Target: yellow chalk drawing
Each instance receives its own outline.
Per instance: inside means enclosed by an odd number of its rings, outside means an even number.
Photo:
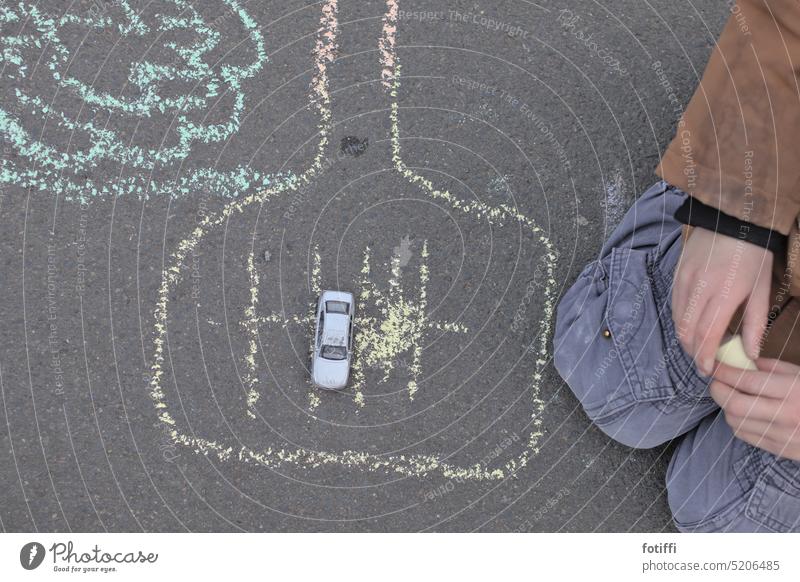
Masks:
[[[437,189],[431,181],[410,169],[403,160],[401,152],[398,93],[400,85],[400,67],[395,50],[398,10],[398,0],[387,0],[387,10],[384,16],[380,52],[382,68],[382,82],[391,95],[390,126],[393,162],[395,169],[411,183],[417,185],[432,198],[449,203],[451,207],[478,218],[484,219],[493,224],[500,224],[506,221],[516,221],[534,235],[546,251],[546,276],[543,293],[544,303],[538,329],[538,344],[536,352],[535,371],[532,378],[531,401],[533,406],[532,427],[526,449],[518,458],[507,463],[505,469],[512,473],[528,463],[529,458],[539,452],[538,441],[542,434],[541,426],[544,403],[540,396],[544,369],[549,357],[548,345],[556,303],[556,290],[555,269],[557,257],[554,245],[534,220],[524,215],[516,208],[504,203],[494,206],[478,201],[465,202],[452,195],[449,191]]]
[[[308,311],[304,316],[293,315],[287,318],[279,313],[272,313],[267,316],[258,315],[257,311],[259,299],[259,287],[260,279],[255,264],[254,255],[255,249],[251,247],[247,261],[247,269],[251,286],[250,291],[250,301],[245,310],[245,316],[242,324],[248,335],[248,349],[245,358],[246,372],[242,380],[247,390],[247,416],[252,419],[256,419],[255,406],[260,397],[257,365],[256,360],[258,354],[259,340],[259,324],[279,324],[284,329],[290,324],[298,325],[308,332],[311,338],[316,314],[316,303],[310,304]],[[318,297],[321,293],[321,257],[318,247],[314,247],[313,264],[311,275],[311,286],[312,296]],[[308,397],[310,410],[316,409],[322,401],[312,386],[309,392]],[[313,347],[313,337],[309,344],[309,355]]]
[[[244,324],[249,334],[248,351],[245,361],[247,368],[246,378],[253,380],[248,386],[248,414],[249,418],[256,418],[253,407],[260,397],[257,387],[258,381],[256,359],[258,351],[259,324],[278,324],[284,329],[291,324],[301,327],[309,338],[308,354],[312,353],[314,340],[313,333],[316,317],[316,302],[311,302],[306,313],[301,316],[296,314],[286,317],[281,313],[271,313],[266,316],[257,315],[258,291],[259,278],[254,266],[250,272],[251,290],[251,301],[245,312],[245,320]],[[310,279],[312,297],[318,297],[321,293],[321,257],[318,246],[314,246],[313,263]],[[313,411],[322,403],[314,386],[309,386],[308,398],[309,410]],[[251,249],[248,269],[252,263],[253,250]]]
[[[367,371],[377,369],[383,373],[377,384],[386,382],[405,354],[409,354],[411,362],[404,366],[411,376],[406,388],[411,401],[418,390],[418,380],[421,373],[422,344],[428,331],[434,330],[453,333],[465,333],[469,330],[463,324],[430,320],[427,314],[427,285],[430,277],[427,263],[428,253],[427,241],[423,241],[421,262],[416,283],[416,297],[409,298],[410,293],[402,285],[401,264],[403,259],[397,251],[392,255],[388,292],[384,292],[372,281],[370,263],[371,251],[368,246],[364,252],[361,276],[357,284],[359,291],[356,305],[354,355],[352,367],[352,384],[353,400],[359,408],[365,405],[364,391]],[[277,324],[284,328],[290,325],[300,326],[309,338],[309,354],[313,351],[313,331],[316,320],[316,303],[312,302],[306,314],[286,317],[281,313],[271,313],[265,316],[254,315],[255,303],[251,303],[246,310],[247,318],[256,324]],[[314,262],[311,275],[311,286],[314,298],[321,294],[321,259],[318,246],[314,246]],[[255,351],[249,351],[245,359],[250,369],[247,378],[256,378]],[[310,410],[316,409],[321,402],[317,390],[312,387],[308,397]],[[248,397],[248,405],[257,403],[258,395],[252,387]],[[380,317],[370,316],[371,311],[380,313]],[[254,280],[256,285],[259,279],[256,273]],[[251,350],[256,340],[251,339]]]
[[[248,195],[225,206],[219,214],[206,214],[189,236],[179,243],[177,251],[170,256],[170,265],[163,272],[154,314],[155,322],[154,352],[151,367],[150,390],[160,420],[171,427],[177,426],[175,420],[169,412],[161,382],[164,375],[165,348],[168,336],[167,331],[169,292],[180,280],[181,268],[185,265],[187,257],[207,234],[224,223],[235,213],[240,213],[255,203],[262,204],[276,195],[288,191],[295,191],[311,183],[323,167],[322,159],[329,140],[331,121],[328,64],[334,60],[337,48],[336,41],[338,29],[337,15],[338,7],[337,0],[327,0],[323,5],[314,51],[315,71],[311,83],[311,103],[319,117],[319,140],[315,157],[309,168],[299,176],[292,173],[273,175],[274,186],[253,194]],[[256,314],[259,282],[252,251],[247,260],[247,270],[250,277],[250,303],[245,312],[245,318],[242,324],[249,336],[248,353],[245,359],[247,369],[242,382],[247,390],[248,417],[255,418],[254,409],[260,395],[256,389],[255,360],[257,348],[258,320]],[[228,458],[232,450],[205,439],[190,439],[173,428],[171,434],[175,442],[188,445],[189,440],[195,440],[198,451],[216,451],[223,458]]]
[[[398,94],[400,83],[400,67],[396,53],[398,0],[388,0],[379,47],[383,83],[391,95],[390,132],[394,169],[410,183],[419,187],[423,193],[471,217],[497,224],[516,221],[533,235],[545,249],[546,275],[543,296],[544,304],[539,324],[531,391],[532,416],[530,433],[523,451],[515,458],[497,467],[479,464],[460,466],[447,462],[437,455],[383,455],[349,450],[338,452],[315,451],[304,448],[269,448],[259,451],[240,445],[229,445],[182,432],[169,410],[163,388],[165,352],[168,340],[167,332],[169,293],[181,279],[187,256],[209,232],[223,224],[235,213],[240,213],[254,203],[263,204],[284,192],[295,191],[316,179],[322,168],[321,160],[329,141],[331,118],[327,66],[335,56],[337,32],[337,0],[327,0],[323,5],[315,52],[315,74],[312,80],[312,100],[320,119],[320,139],[313,163],[304,173],[274,176],[275,186],[232,202],[215,215],[208,214],[170,257],[169,265],[163,272],[156,305],[153,361],[151,368],[150,393],[160,420],[166,424],[174,442],[190,448],[198,454],[212,455],[222,461],[233,460],[275,468],[287,465],[310,468],[332,465],[368,471],[381,471],[407,476],[422,476],[437,473],[447,478],[466,480],[497,480],[512,476],[538,453],[544,404],[540,396],[543,369],[548,360],[548,345],[556,299],[554,274],[556,255],[553,244],[536,222],[508,204],[491,205],[478,201],[464,202],[445,190],[438,190],[431,181],[417,174],[406,165],[401,154]],[[381,318],[365,319],[356,341],[366,361],[384,362],[407,350],[418,360],[421,331],[434,328],[450,332],[463,332],[465,328],[456,324],[427,321],[424,303],[419,297],[412,301],[404,297],[393,262],[389,293],[382,294],[369,281],[369,253],[367,249],[362,272],[360,301],[372,301],[376,305],[401,305],[402,317],[391,316],[387,311],[381,311]],[[264,323],[307,324],[308,316],[283,317],[278,314],[262,317],[257,314],[260,282],[251,248],[247,263],[251,287],[243,324],[249,339],[245,361],[247,369],[243,379],[247,397],[248,417],[255,417],[259,397],[256,361],[259,325]],[[311,277],[313,294],[319,294],[320,262],[317,252]],[[420,280],[426,283],[429,275],[426,267],[420,269]],[[319,396],[309,396],[310,407],[319,406]],[[418,386],[409,383],[409,394],[412,398]]]
[[[397,252],[392,255],[388,292],[383,293],[371,278],[370,247],[365,248],[360,280],[357,284],[359,288],[355,322],[355,336],[352,391],[355,403],[360,407],[365,403],[363,389],[366,383],[366,371],[379,368],[384,374],[378,383],[385,383],[405,354],[411,353],[412,362],[404,366],[412,376],[406,387],[411,401],[418,389],[417,381],[421,371],[422,342],[427,331],[434,330],[463,334],[469,330],[462,324],[430,320],[427,315],[427,285],[429,278],[427,241],[424,240],[416,288],[416,297],[410,300],[402,285],[401,266],[403,257]],[[266,316],[254,315],[257,293],[250,295],[256,299],[246,310],[247,318],[258,324],[277,324],[284,328],[291,324],[301,326],[310,339],[309,354],[313,349],[313,332],[316,316],[316,304],[312,302],[305,316],[292,315],[287,317],[280,313],[272,313]],[[318,246],[314,246],[314,261],[310,279],[313,298],[321,294],[321,259]],[[312,411],[322,402],[313,387],[309,394],[309,406]],[[246,357],[247,364],[252,366],[248,377],[256,377],[255,352],[250,351]],[[256,391],[247,401],[254,404],[259,398]],[[368,312],[378,311],[382,317],[368,316]],[[252,279],[258,285],[257,272]]]
[[[428,330],[436,330],[454,333],[464,333],[469,330],[462,324],[429,320],[427,313],[427,285],[429,280],[427,240],[422,247],[416,297],[408,299],[409,293],[403,288],[401,273],[401,258],[398,253],[392,255],[388,292],[384,293],[370,278],[370,248],[365,249],[361,274],[359,299],[357,305],[355,348],[356,361],[353,366],[353,387],[356,403],[362,407],[364,403],[363,389],[366,382],[365,370],[377,368],[383,371],[383,376],[379,383],[385,382],[403,355],[410,352],[411,362],[407,367],[411,377],[407,385],[408,396],[412,401],[418,389],[418,380],[421,373],[422,343]],[[365,315],[371,311],[379,311],[380,317]],[[363,309],[371,305],[374,309]]]

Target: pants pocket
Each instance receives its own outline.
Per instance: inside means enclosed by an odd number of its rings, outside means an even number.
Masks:
[[[676,526],[683,532],[800,532],[800,463],[778,458],[766,451],[754,447],[735,437],[721,412],[705,419],[695,431],[686,436],[675,451],[667,472],[667,487],[669,503]]]
[[[670,376],[660,311],[666,307],[656,301],[654,291],[654,265],[651,252],[628,248],[614,248],[609,259],[608,299],[605,317],[608,330],[618,357],[622,379],[627,385],[628,392],[638,401],[671,398],[676,391]]]
[[[746,506],[745,513],[747,517],[768,529],[777,532],[800,532],[800,463],[790,461],[783,459],[768,464],[756,482]]]
[[[612,248],[609,255],[587,266],[559,304],[556,326],[554,357],[556,367],[580,401],[589,416],[595,420],[608,419],[638,401],[670,398],[674,391],[664,353],[664,341],[651,279],[651,259],[648,250],[624,248]]]

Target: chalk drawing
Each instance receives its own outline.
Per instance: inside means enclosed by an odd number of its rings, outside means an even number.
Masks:
[[[260,72],[267,60],[263,37],[257,25],[237,0],[221,0],[225,7],[247,34],[247,44],[236,55],[248,54],[248,61],[240,65],[217,63],[213,54],[221,35],[187,0],[164,0],[154,5],[156,26],[147,26],[127,0],[118,0],[96,15],[77,7],[57,16],[47,14],[42,3],[21,2],[0,5],[0,69],[14,82],[0,109],[0,134],[17,155],[0,158],[0,184],[12,184],[37,192],[54,192],[69,200],[83,201],[100,196],[133,195],[145,198],[156,195],[186,196],[204,188],[222,197],[234,198],[245,192],[270,186],[276,178],[242,165],[225,170],[206,167],[194,169],[185,164],[195,144],[223,144],[239,131],[246,98],[244,82]],[[82,29],[91,34],[112,33],[120,37],[120,47],[127,40],[147,43],[146,58],[130,63],[125,80],[129,90],[102,91],[94,83],[75,78],[69,70],[78,49],[70,51],[67,40]],[[154,147],[136,145],[114,128],[116,118],[127,122],[152,120],[163,115],[164,127],[172,127],[164,142]],[[20,113],[29,118],[46,118],[47,131],[38,136],[24,128]],[[37,72],[36,87],[42,86],[43,75],[49,76],[39,95],[24,89],[35,68]],[[95,169],[116,167],[113,180],[92,178]],[[181,45],[170,39],[176,34],[191,35],[193,42]],[[57,143],[48,143],[42,135],[68,136]],[[213,108],[214,118],[224,113],[224,119],[213,122],[205,121]],[[223,95],[231,102],[227,110],[218,102]],[[164,179],[158,169],[178,177]],[[60,110],[54,103],[69,103]]]
[[[356,303],[354,356],[351,387],[354,402],[359,408],[365,405],[364,389],[367,382],[367,370],[378,370],[383,373],[377,384],[385,383],[398,365],[406,361],[407,354],[411,363],[403,366],[403,370],[411,376],[407,384],[407,395],[412,402],[419,388],[418,382],[422,369],[421,361],[423,341],[430,330],[453,333],[465,333],[469,330],[463,324],[431,320],[427,312],[427,288],[429,277],[427,240],[423,242],[417,279],[411,283],[416,293],[413,298],[403,284],[401,268],[409,263],[408,251],[402,241],[390,260],[390,274],[387,291],[382,290],[371,277],[371,248],[365,247],[360,277],[356,284],[358,290]],[[309,339],[309,355],[313,349],[316,314],[316,303],[312,302],[304,316],[294,315],[287,317],[280,313],[272,313],[266,316],[253,316],[253,302],[247,309],[246,315],[261,324],[277,324],[284,328],[290,325],[298,325]],[[322,290],[319,248],[315,246],[313,254],[314,262],[311,279],[312,296],[317,297]],[[247,380],[257,378],[255,359],[257,347],[252,346],[245,359],[248,369]],[[255,388],[257,380],[248,384],[248,406],[254,405],[260,396]],[[312,387],[309,396],[309,407],[312,411],[321,403],[316,389]],[[378,312],[378,318],[367,314]],[[255,418],[254,412],[249,410],[249,416]],[[406,237],[405,244],[410,244]]]
[[[533,406],[532,429],[528,439],[526,450],[516,459],[508,462],[500,472],[504,474],[513,473],[519,468],[526,465],[531,456],[539,452],[538,441],[542,434],[541,426],[544,403],[540,397],[543,370],[549,358],[548,345],[557,297],[554,273],[557,259],[556,249],[544,232],[533,220],[505,203],[493,206],[480,201],[465,202],[455,197],[448,191],[437,189],[433,183],[408,167],[402,158],[401,151],[398,92],[400,85],[400,66],[395,52],[398,8],[399,0],[387,0],[387,11],[384,18],[380,50],[382,69],[382,81],[391,94],[391,125],[392,158],[395,168],[411,183],[417,185],[434,199],[447,202],[455,209],[479,218],[495,223],[510,219],[515,220],[530,231],[545,248],[547,276],[543,291],[544,303],[540,320],[534,373],[532,378],[531,401]]]
[[[437,330],[452,333],[465,333],[469,330],[463,324],[430,320],[427,311],[427,286],[430,275],[427,263],[428,253],[427,241],[422,241],[421,262],[415,287],[416,293],[414,298],[409,298],[410,292],[404,288],[401,273],[401,262],[404,257],[399,253],[394,253],[391,259],[388,293],[383,291],[371,280],[370,249],[365,248],[360,282],[359,305],[373,306],[372,312],[380,313],[379,317],[368,316],[361,311],[362,315],[358,318],[355,355],[357,360],[354,366],[353,389],[356,394],[356,402],[363,406],[363,390],[366,383],[365,370],[378,368],[384,373],[379,383],[385,382],[403,356],[410,352],[411,364],[405,367],[411,376],[407,386],[408,397],[412,400],[419,388],[418,380],[422,371],[421,360],[423,341],[428,331]]]
[[[523,453],[496,467],[479,463],[461,466],[446,462],[439,455],[379,455],[349,450],[338,452],[272,447],[257,451],[247,446],[228,444],[184,433],[170,412],[163,387],[165,352],[170,291],[181,279],[187,256],[209,232],[225,223],[230,216],[254,204],[264,204],[281,193],[295,191],[314,180],[320,171],[323,152],[328,145],[331,125],[330,100],[328,89],[328,66],[336,52],[337,22],[337,0],[324,2],[315,51],[316,73],[312,83],[312,99],[320,118],[320,139],[316,156],[310,168],[301,173],[272,178],[270,187],[231,202],[218,214],[208,216],[177,248],[163,273],[155,313],[155,331],[150,391],[160,420],[167,425],[174,442],[190,448],[199,454],[212,455],[222,461],[234,460],[274,468],[291,465],[307,468],[335,465],[347,468],[415,476],[437,473],[445,477],[467,480],[498,480],[513,475],[538,453],[544,404],[540,397],[544,368],[549,358],[548,348],[556,297],[554,272],[557,256],[553,244],[536,222],[508,204],[491,205],[480,201],[463,201],[446,190],[437,189],[433,183],[408,167],[402,157],[398,95],[401,68],[396,53],[398,0],[387,0],[379,46],[382,82],[391,96],[390,127],[394,169],[411,184],[419,187],[423,193],[465,215],[500,225],[514,220],[530,232],[545,250],[546,276],[543,282],[543,306],[535,346],[535,371],[531,379],[530,400],[532,411],[529,433]],[[370,256],[367,248],[362,271],[360,301],[366,301],[373,297],[403,305],[402,315],[394,319],[386,313],[368,322],[365,330],[360,330],[356,341],[362,343],[357,349],[363,354],[373,353],[377,362],[382,363],[409,349],[416,363],[420,336],[408,332],[407,321],[423,321],[422,329],[434,327],[456,334],[466,329],[454,323],[427,322],[424,298],[408,299],[403,292],[393,297],[393,287],[400,288],[399,257],[394,256],[389,293],[379,293],[370,280]],[[245,381],[249,417],[257,416],[258,384],[256,360],[259,325],[267,323],[289,324],[286,318],[258,315],[260,281],[251,250],[247,265],[251,286],[249,304],[245,310],[243,325],[249,337]],[[423,244],[420,282],[427,283],[427,244]],[[316,288],[319,284],[319,266],[316,260],[311,279]],[[307,316],[295,316],[291,321],[300,325],[307,323]],[[417,385],[409,384],[409,396],[413,397]],[[310,398],[310,406],[319,406],[318,398]]]
[[[248,417],[255,419],[255,404],[260,397],[257,363],[259,330],[260,324],[269,325],[277,324],[284,328],[293,325],[300,327],[309,339],[308,350],[309,358],[313,349],[317,302],[312,300],[309,304],[306,313],[302,316],[295,314],[287,317],[282,313],[271,313],[266,316],[258,315],[257,310],[259,276],[249,259],[248,266],[250,270],[251,294],[251,301],[245,312],[245,319],[243,323],[249,334],[248,352],[245,361],[247,369],[245,379],[245,384],[248,390],[247,400],[248,404]],[[318,246],[315,246],[312,255],[313,264],[310,279],[311,296],[317,298],[321,293],[321,257]],[[313,386],[309,386],[308,398],[310,411],[315,410],[321,403],[317,390]]]

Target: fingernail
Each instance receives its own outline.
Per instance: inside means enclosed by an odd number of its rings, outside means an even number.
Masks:
[[[700,364],[700,369],[703,374],[707,376],[710,375],[713,364],[714,363],[710,360],[706,359],[707,360],[703,360]]]

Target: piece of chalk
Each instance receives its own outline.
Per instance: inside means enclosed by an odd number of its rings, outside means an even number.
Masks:
[[[739,335],[734,335],[720,345],[716,355],[718,361],[737,368],[748,370],[756,370],[758,369],[754,362],[748,357],[745,351],[741,336]]]

